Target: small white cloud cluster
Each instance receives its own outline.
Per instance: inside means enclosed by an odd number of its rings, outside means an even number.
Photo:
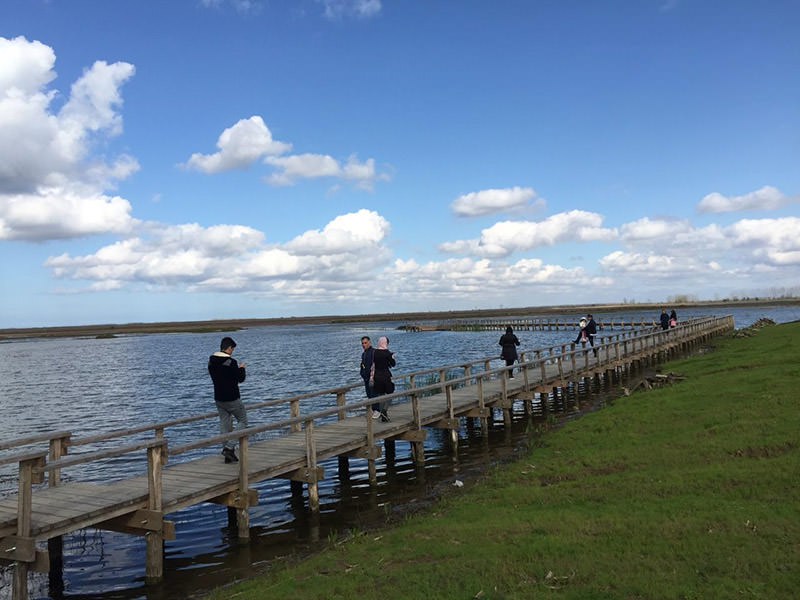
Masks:
[[[241,225],[221,225],[202,227],[197,224],[171,225],[150,225],[147,235],[125,239],[104,247],[92,254],[74,257],[67,254],[49,258],[45,263],[55,277],[93,282],[94,289],[115,289],[128,285],[141,284],[158,287],[184,287],[200,290],[267,292],[279,290],[290,296],[293,290],[301,290],[303,295],[317,286],[316,294],[325,289],[318,286],[321,280],[334,281],[333,287],[370,276],[373,269],[389,260],[389,255],[382,243],[389,231],[389,223],[375,212],[363,209],[335,218],[322,229],[308,231],[284,244],[265,244],[263,232]]]
[[[380,12],[382,8],[381,0],[317,0],[324,8],[324,14],[328,19],[337,20],[346,17],[353,17],[365,19],[377,16]]]
[[[545,204],[544,199],[538,198],[533,188],[516,186],[511,188],[482,190],[461,195],[452,202],[451,208],[457,216],[473,217],[508,211],[517,211],[527,208],[543,209]],[[529,202],[535,199],[534,203]]]
[[[110,232],[119,233],[129,231],[136,222],[131,216],[131,205],[122,197],[105,195],[106,191],[138,169],[138,161],[123,153],[109,163],[90,156],[93,143],[108,140],[122,131],[120,86],[134,74],[134,66],[123,62],[110,64],[98,60],[72,85],[69,97],[58,111],[50,108],[58,93],[48,87],[55,78],[55,54],[51,48],[37,41],[29,41],[23,37],[8,39],[0,37],[0,239],[41,240],[73,237]]]
[[[757,190],[744,195],[728,197],[716,192],[706,195],[697,205],[698,211],[702,213],[718,213],[745,210],[773,210],[792,203],[800,202],[800,195],[789,197],[773,186],[765,186]]]
[[[293,148],[291,144],[274,140],[270,131],[261,116],[255,115],[247,119],[243,119],[223,131],[216,143],[218,150],[215,154],[195,153],[180,166],[210,174],[236,169],[247,168],[259,160],[279,170],[264,178],[268,183],[278,186],[294,184],[297,180],[329,177],[352,181],[361,189],[372,190],[377,180],[388,180],[388,174],[377,173],[374,159],[370,158],[364,162],[359,162],[356,156],[352,154],[343,164],[330,155],[308,153],[282,156]]]
[[[568,241],[610,241],[617,237],[616,230],[602,227],[603,215],[585,211],[574,210],[555,214],[542,221],[505,221],[499,222],[483,230],[479,238],[441,243],[438,248],[443,252],[469,254],[491,257],[504,257],[516,252]]]

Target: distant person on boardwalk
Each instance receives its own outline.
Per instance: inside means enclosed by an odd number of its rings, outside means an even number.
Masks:
[[[394,354],[388,350],[388,338],[384,336],[379,338],[377,347],[374,351],[371,372],[373,398],[383,395],[393,393],[395,389],[390,368],[396,365]],[[372,417],[374,420],[379,418],[384,422],[389,422],[388,407],[386,403],[373,403],[372,408],[373,412]]]
[[[673,308],[670,314],[669,323],[670,327],[675,327],[677,324],[677,316],[676,312]]]
[[[597,325],[594,319],[592,314],[587,314],[587,319],[588,319],[585,330],[589,342],[593,349],[594,355],[597,356],[597,351],[594,347],[594,339],[597,334]]]
[[[243,429],[248,427],[247,413],[240,396],[239,383],[244,382],[246,375],[244,361],[240,364],[231,356],[237,344],[229,337],[224,337],[220,344],[220,351],[211,355],[208,362],[208,370],[213,383],[215,403],[219,414],[221,435],[233,431],[233,417],[237,419],[237,429]],[[239,462],[235,452],[236,439],[231,439],[224,442],[222,452],[226,463]]]
[[[666,311],[666,309],[662,309],[662,311],[660,317],[660,324],[662,329],[665,330],[669,329],[670,324],[669,321],[670,321],[669,316]]]
[[[370,383],[373,361],[373,355],[375,350],[371,345],[371,339],[367,336],[363,336],[361,339],[362,352],[360,368],[360,374],[364,382],[367,399],[373,397],[373,390]]]
[[[512,366],[518,357],[516,346],[520,346],[520,342],[514,333],[512,327],[508,326],[505,333],[500,338],[499,343],[502,347],[501,358],[505,360],[507,366]],[[509,378],[514,378],[513,369],[509,369],[508,374]]]
[[[579,332],[575,340],[576,344],[580,342],[583,343],[587,342],[587,335],[586,330],[587,322],[585,317],[581,317],[579,324]]]

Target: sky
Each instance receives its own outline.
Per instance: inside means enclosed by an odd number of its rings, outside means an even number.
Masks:
[[[800,294],[800,3],[789,1],[632,0],[584,1],[536,0],[114,0],[1,0],[0,40],[0,327],[13,327],[451,310],[615,302],[648,302]]]

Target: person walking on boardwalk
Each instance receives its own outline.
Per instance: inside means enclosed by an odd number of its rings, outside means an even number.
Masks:
[[[666,309],[662,309],[662,311],[660,317],[660,323],[662,330],[666,330],[669,329],[669,316],[666,311]]]
[[[594,355],[597,356],[597,351],[594,347],[594,339],[597,334],[597,325],[594,319],[592,314],[587,314],[587,319],[588,319],[585,330],[588,340],[593,350]]]
[[[518,357],[516,346],[520,346],[520,341],[514,333],[512,327],[508,326],[505,332],[501,337],[498,344],[502,346],[501,355],[501,359],[505,360],[507,366],[512,366]],[[514,378],[513,369],[508,369],[508,378]]]
[[[669,319],[669,323],[670,327],[675,327],[677,324],[677,316],[676,312],[673,308],[670,313]]]
[[[360,370],[360,374],[364,382],[367,399],[373,397],[373,389],[370,383],[373,361],[373,355],[375,350],[371,345],[371,341],[368,336],[364,336],[361,338],[362,352]]]
[[[224,337],[220,344],[220,351],[214,353],[209,357],[208,370],[213,383],[215,403],[219,414],[221,435],[233,431],[233,417],[237,419],[237,429],[243,429],[248,427],[247,411],[240,398],[239,383],[244,382],[246,376],[245,363],[238,364],[231,356],[237,344],[229,337]],[[235,439],[224,441],[222,452],[225,458],[225,463],[239,462],[235,452]]]
[[[379,338],[377,347],[373,353],[373,360],[370,378],[373,384],[372,387],[373,398],[383,395],[393,393],[395,389],[390,368],[396,365],[394,354],[388,350],[388,338],[384,336]],[[384,422],[388,422],[389,420],[387,403],[373,403],[372,408],[373,412],[372,417],[374,420],[379,418]]]
[[[587,322],[585,317],[582,317],[579,322],[579,331],[574,343],[580,343],[578,342],[584,343],[588,341],[587,337],[586,328]]]

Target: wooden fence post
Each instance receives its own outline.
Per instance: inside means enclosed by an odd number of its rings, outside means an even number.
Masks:
[[[148,510],[161,512],[162,508],[162,460],[165,443],[148,447],[147,452],[148,467],[147,471],[148,489]],[[159,531],[148,531],[145,535],[145,557],[146,561],[145,570],[145,579],[148,584],[156,583],[162,580],[163,576],[163,532]]]
[[[316,445],[314,435],[314,427],[312,419],[307,419],[304,424],[306,439],[307,467],[308,474],[307,483],[310,509],[314,513],[319,513],[320,506],[319,503],[319,496],[317,476],[317,466]]]

